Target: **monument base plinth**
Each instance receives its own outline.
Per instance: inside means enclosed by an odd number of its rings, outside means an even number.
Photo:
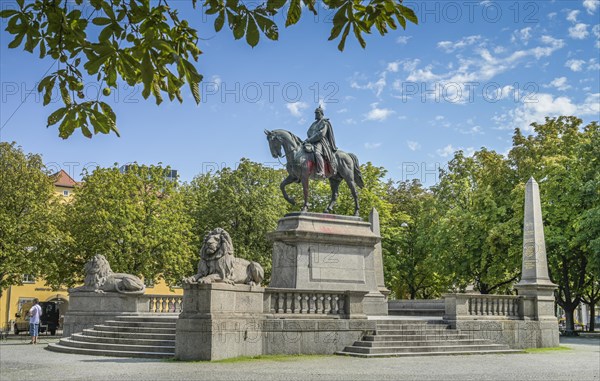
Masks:
[[[127,315],[133,315],[143,312],[148,312],[148,298],[144,295],[129,295],[117,293],[74,292],[69,294],[69,309],[64,318],[63,329],[63,336],[67,337],[75,333],[81,332],[85,329],[89,329],[98,324],[102,324],[107,320],[111,320],[118,316]]]
[[[377,282],[375,252],[381,237],[373,232],[371,224],[357,217],[315,213],[290,213],[279,220],[277,230],[268,234],[273,243],[273,265],[270,287],[309,290],[358,291],[365,291],[369,293],[365,298],[365,314],[370,315],[387,315],[387,297],[380,292]]]

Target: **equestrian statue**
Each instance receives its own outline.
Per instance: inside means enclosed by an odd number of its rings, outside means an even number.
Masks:
[[[324,213],[331,213],[338,197],[338,191],[341,181],[345,180],[351,192],[355,204],[354,215],[359,216],[359,205],[357,189],[364,186],[358,159],[354,154],[345,152],[337,148],[331,123],[324,115],[323,109],[319,106],[315,111],[315,121],[307,131],[308,138],[304,141],[289,131],[281,129],[271,130],[265,130],[271,153],[274,158],[286,157],[286,168],[289,175],[282,182],[280,186],[284,198],[294,206],[295,202],[286,192],[286,185],[293,183],[302,183],[304,202],[301,212],[308,212],[309,184],[309,178],[314,180],[328,178],[331,189],[331,199]],[[284,152],[282,156],[282,147]]]

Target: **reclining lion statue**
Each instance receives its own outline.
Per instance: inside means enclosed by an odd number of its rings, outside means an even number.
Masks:
[[[223,228],[216,228],[207,234],[204,239],[203,245],[200,251],[200,260],[198,266],[198,274],[184,279],[184,283],[197,284],[209,284],[215,282],[222,282],[230,284],[238,284],[259,285],[264,279],[264,271],[261,265],[256,262],[234,257],[234,253],[233,244],[230,236]]]
[[[97,254],[91,260],[87,262],[84,268],[85,274],[84,285],[79,287],[69,289],[69,293],[78,292],[94,292],[98,293],[115,292],[123,294],[137,295],[145,293],[145,286],[143,281],[138,277],[134,275],[122,273],[114,273],[111,269],[110,265],[103,255]]]

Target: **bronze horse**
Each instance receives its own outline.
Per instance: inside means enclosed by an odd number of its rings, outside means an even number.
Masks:
[[[287,161],[286,166],[288,177],[284,179],[280,185],[284,198],[294,206],[295,200],[288,196],[285,187],[294,182],[302,184],[303,190],[304,202],[301,212],[308,212],[309,178],[317,179],[313,153],[307,153],[303,148],[303,140],[287,130],[278,129],[270,131],[265,130],[271,153],[274,158],[285,157]],[[338,197],[338,191],[341,181],[345,180],[349,187],[353,198],[355,207],[354,212],[355,217],[359,215],[359,205],[357,187],[362,188],[364,184],[360,170],[358,159],[354,154],[344,152],[338,149],[334,155],[334,160],[337,160],[336,173],[326,172],[326,176],[329,180],[331,189],[331,200],[324,212],[331,213]],[[282,156],[282,147],[285,154]]]

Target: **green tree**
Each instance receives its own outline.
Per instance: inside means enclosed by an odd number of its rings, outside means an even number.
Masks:
[[[24,274],[30,274],[36,276],[44,275],[46,269],[47,257],[59,244],[62,238],[61,233],[56,227],[55,218],[55,213],[60,212],[61,206],[54,195],[53,184],[39,155],[31,154],[25,154],[21,148],[12,143],[0,142],[0,296],[5,288],[11,285],[21,284]]]
[[[507,160],[501,154],[483,149],[474,153],[473,157],[466,157],[462,151],[458,151],[448,165],[448,169],[441,171],[440,182],[433,188],[440,217],[431,228],[439,262],[444,264],[446,270],[454,279],[454,286],[463,290],[470,282],[483,294],[495,292],[507,291],[520,274],[521,249],[514,243],[519,241],[522,216],[522,196],[513,192],[516,182],[516,177]]]
[[[82,186],[74,191],[74,199],[67,212],[68,226],[74,241],[67,258],[56,258],[60,261],[59,272],[52,281],[71,285],[80,281],[84,264],[95,254],[104,254],[114,271],[130,273],[142,276],[149,281],[162,277],[168,285],[173,286],[194,270],[190,265],[193,254],[191,242],[192,222],[186,213],[183,195],[179,190],[177,181],[170,180],[165,176],[169,168],[160,166],[146,166],[134,164],[128,166],[126,171],[122,173],[116,166],[109,168],[97,168],[91,173],[84,173]]]
[[[539,181],[544,221],[547,252],[551,280],[558,284],[557,303],[565,310],[567,331],[574,332],[573,312],[582,301],[582,295],[592,280],[598,278],[597,267],[599,232],[598,224],[599,192],[600,179],[598,157],[598,124],[593,122],[582,128],[582,120],[572,116],[563,116],[556,118],[547,118],[544,124],[532,123],[535,134],[525,137],[518,128],[513,135],[513,149],[509,152],[509,157],[518,174],[519,182],[523,183],[532,175]]]
[[[236,256],[259,262],[265,269],[265,284],[270,277],[271,269],[272,243],[267,239],[267,233],[276,229],[278,220],[287,212],[288,207],[280,192],[279,184],[284,175],[282,171],[270,168],[246,159],[242,159],[236,169],[224,168],[214,174],[203,174],[196,177],[185,189],[188,210],[194,222],[193,233],[195,237],[196,252],[198,252],[203,238],[207,232],[217,227],[223,228],[229,232],[232,238]],[[195,266],[199,258],[196,256],[193,261]]]
[[[192,61],[197,61],[201,52],[197,46],[198,34],[167,0],[161,0],[153,4],[148,0],[91,0],[92,13],[83,14],[84,0],[52,0],[35,0],[27,3],[23,0],[16,0],[17,7],[0,11],[0,17],[7,19],[7,31],[15,38],[8,44],[9,48],[21,47],[31,53],[38,52],[41,60],[47,56],[60,61],[58,69],[42,79],[37,91],[44,94],[44,106],[50,102],[53,89],[57,88],[60,92],[64,106],[57,109],[48,118],[48,126],[59,123],[59,136],[67,139],[78,127],[87,138],[97,133],[118,133],[115,115],[109,104],[101,100],[100,94],[94,99],[86,99],[82,91],[86,81],[101,81],[104,96],[110,95],[111,89],[116,89],[120,80],[130,85],[143,84],[143,98],[153,96],[159,105],[165,95],[182,103],[181,88],[188,85],[196,103],[200,102],[199,84],[202,79]],[[252,4],[237,0],[204,0],[204,13],[214,16],[214,29],[218,32],[227,24],[236,40],[245,37],[246,42],[253,47],[258,44],[261,34],[271,40],[278,40],[279,27],[274,21],[276,15],[286,10],[285,27],[296,24],[303,13],[302,7],[317,15],[317,0],[275,0],[259,1]],[[363,34],[370,34],[374,27],[382,36],[399,25],[405,29],[407,21],[418,23],[414,12],[399,0],[323,0],[324,5],[335,12],[329,40],[340,39],[338,49],[342,51],[351,30],[362,47],[366,46]],[[195,7],[198,0],[190,0]]]
[[[423,188],[419,180],[398,182],[391,192],[390,199],[394,221],[385,230],[383,241],[384,255],[387,261],[386,266],[390,288],[398,298],[404,298],[406,294],[410,299],[435,297],[445,290],[446,285],[434,255],[430,228],[436,219],[437,214],[434,205],[434,195],[429,191]]]

